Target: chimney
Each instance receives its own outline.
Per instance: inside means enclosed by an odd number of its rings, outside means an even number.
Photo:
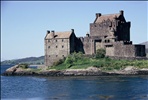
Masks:
[[[87,31],[86,37],[89,37],[89,33]]]
[[[122,10],[120,10],[120,15],[124,15],[124,11]]]
[[[101,15],[101,13],[96,13],[96,17],[100,17]]]
[[[47,30],[47,34],[51,33],[49,32],[51,31]]]
[[[74,29],[71,29],[71,32],[74,33]]]
[[[51,36],[53,39],[55,35],[55,31],[53,29],[51,32]]]

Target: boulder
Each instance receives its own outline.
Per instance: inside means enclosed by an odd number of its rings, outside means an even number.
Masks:
[[[130,71],[137,70],[137,68],[133,66],[128,66],[123,70],[126,71]]]

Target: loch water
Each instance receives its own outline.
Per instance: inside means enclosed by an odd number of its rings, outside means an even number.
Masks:
[[[63,77],[45,77],[25,76],[1,76],[1,100],[148,100],[148,76],[144,75],[143,76],[139,75],[140,76],[85,76],[69,77],[71,76]],[[1,73],[2,73],[8,68],[12,66],[8,65],[1,65]]]

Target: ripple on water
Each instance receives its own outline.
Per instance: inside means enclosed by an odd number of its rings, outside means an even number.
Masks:
[[[33,80],[38,81],[47,81],[45,80],[47,79],[43,78],[31,77]]]

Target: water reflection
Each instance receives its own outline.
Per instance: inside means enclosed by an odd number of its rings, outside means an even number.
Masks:
[[[122,99],[133,98],[136,100],[142,99],[142,100],[146,99],[144,100],[148,99],[147,94],[148,93],[147,86],[143,80],[145,80],[145,77],[144,79],[140,77],[59,77],[51,78],[46,79],[52,84],[48,84],[48,89],[49,93],[48,96],[52,94],[52,98],[56,98],[66,100],[74,99],[75,100],[79,99],[92,100],[92,99],[95,100],[97,99],[106,100]],[[143,86],[143,88],[139,87],[142,86]]]
[[[129,76],[131,77],[125,76],[109,76],[111,77],[105,76],[96,76],[84,77],[86,76],[78,77],[31,77],[29,76],[25,77],[19,76],[13,77],[9,76],[9,77],[2,76],[1,87],[1,94],[2,100],[34,100],[32,99],[41,100],[148,100],[148,80],[147,76]]]

